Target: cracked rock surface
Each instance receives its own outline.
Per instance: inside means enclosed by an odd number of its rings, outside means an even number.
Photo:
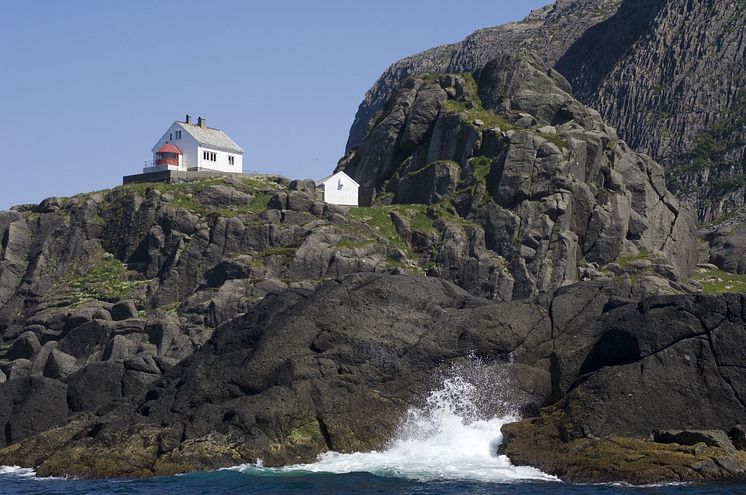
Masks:
[[[468,362],[467,354],[499,367],[516,406],[533,418],[506,427],[505,449],[516,463],[533,465],[573,480],[645,482],[729,477],[743,473],[742,455],[726,442],[726,434],[746,421],[746,373],[739,359],[746,322],[744,295],[642,297],[627,283],[583,282],[561,289],[551,303],[495,302],[476,297],[448,282],[430,278],[377,274],[356,274],[321,285],[317,290],[288,289],[263,298],[250,312],[220,326],[209,341],[145,389],[134,390],[125,397],[0,451],[2,464],[34,465],[40,474],[69,474],[81,476],[134,476],[166,474],[263,460],[268,466],[311,461],[327,450],[347,452],[380,448],[388,440],[408,406],[425,396],[437,371]],[[713,431],[693,438],[721,438],[708,452],[649,441],[661,431],[688,430]],[[631,463],[619,472],[598,463],[636,455],[652,455],[659,470],[633,472]],[[532,450],[538,430],[547,449]],[[549,456],[570,450],[576,457]],[[121,455],[143,445],[132,458]],[[598,458],[601,446],[609,455]],[[702,464],[703,457],[719,460]]]
[[[360,183],[360,201],[369,204],[431,203],[454,209],[462,218],[484,228],[487,247],[506,260],[514,281],[513,298],[525,298],[553,292],[558,287],[577,280],[579,264],[593,263],[603,266],[623,257],[650,257],[655,267],[652,274],[675,280],[687,278],[698,256],[693,234],[694,215],[666,189],[662,168],[647,156],[631,150],[595,111],[584,106],[569,94],[569,85],[561,75],[544,64],[534,52],[500,53],[474,74],[433,74],[411,77],[392,95],[369,134],[341,160],[337,170],[343,170]]]

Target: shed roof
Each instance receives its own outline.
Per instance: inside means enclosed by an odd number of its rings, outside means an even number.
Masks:
[[[340,171],[323,178],[318,180],[315,182],[317,186],[319,186],[323,184],[336,177],[341,175],[346,177],[356,185],[359,186],[359,184],[353,179],[343,171]]]

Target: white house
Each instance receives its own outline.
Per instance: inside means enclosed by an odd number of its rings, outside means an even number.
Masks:
[[[358,194],[359,184],[342,171],[341,171],[315,182],[319,192],[320,190],[321,198],[324,202],[337,205],[354,206],[358,206]]]
[[[177,121],[172,124],[152,149],[153,155],[153,161],[144,167],[143,173],[158,172],[168,170],[191,171],[199,171],[204,170],[235,173],[242,173],[243,149],[221,130],[207,127],[206,119],[199,117],[196,124],[192,123],[191,117],[187,114],[184,122]]]

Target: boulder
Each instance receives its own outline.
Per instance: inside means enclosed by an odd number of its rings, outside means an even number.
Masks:
[[[110,341],[105,349],[101,358],[102,361],[122,361],[127,358],[134,355],[138,349],[138,343],[134,342],[123,335],[115,335]]]
[[[225,185],[212,185],[203,189],[198,195],[199,202],[204,205],[220,208],[231,206],[241,206],[246,205],[251,201],[252,196],[233,187]]]
[[[75,357],[55,349],[50,352],[43,371],[44,376],[51,378],[63,379],[72,373],[77,369]]]
[[[126,320],[132,318],[137,318],[138,314],[137,308],[133,300],[127,300],[125,301],[121,301],[113,305],[111,309],[111,315],[113,320],[116,321]]]
[[[51,308],[40,311],[36,313],[26,320],[26,326],[35,325],[40,325],[51,330],[60,331],[65,327],[68,319],[68,310],[55,308]]]
[[[122,363],[109,361],[89,364],[66,378],[67,390],[67,404],[71,412],[94,412],[99,408],[115,399],[122,397],[123,392],[122,385],[122,380],[124,373],[124,367]]]
[[[17,359],[13,361],[7,362],[0,367],[6,376],[7,380],[11,380],[28,376],[31,374],[32,362],[27,359]]]
[[[304,193],[308,195],[309,197],[314,198],[316,197],[316,185],[314,180],[305,179],[303,180],[292,180],[287,188],[291,191],[299,191]]]
[[[97,352],[101,352],[108,342],[112,333],[112,323],[101,320],[92,320],[75,327],[66,334],[59,342],[58,349],[80,360],[84,360],[90,356]]]
[[[110,321],[112,318],[109,309],[113,306],[109,303],[98,301],[91,301],[93,302],[86,303],[77,308],[69,317],[65,325],[65,331],[68,331],[92,320],[99,320]]]
[[[305,213],[311,211],[315,203],[315,199],[304,192],[296,191],[290,191],[287,196],[287,209],[296,212]]]
[[[129,371],[136,371],[151,374],[162,374],[161,368],[158,365],[155,358],[151,356],[145,356],[139,355],[126,359],[124,362],[125,369]]]
[[[4,435],[0,435],[0,448],[17,441],[40,433],[60,424],[66,420],[68,415],[67,400],[67,385],[57,380],[40,377],[23,377],[10,380],[0,385],[0,424],[4,425]]]
[[[173,343],[176,338],[181,332],[181,330],[177,322],[176,322],[171,319],[162,319],[148,322],[146,326],[145,331],[148,335],[151,343],[157,346],[159,356],[164,356],[170,350]]]
[[[41,345],[35,333],[31,331],[26,331],[17,338],[16,339],[6,354],[6,358],[10,360],[23,359],[33,359],[40,350],[41,349]]]
[[[39,351],[33,361],[31,371],[31,375],[37,376],[41,376],[44,374],[44,370],[46,366],[46,363],[52,351],[56,349],[58,343],[54,341],[51,341],[44,344]]]

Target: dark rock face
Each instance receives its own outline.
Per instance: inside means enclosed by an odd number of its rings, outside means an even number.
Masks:
[[[132,318],[136,318],[138,315],[137,307],[134,301],[128,300],[130,301],[121,301],[114,305],[111,309],[111,315],[113,320],[117,321],[126,320]]]
[[[394,202],[402,204],[434,204],[440,202],[455,191],[459,181],[460,167],[456,163],[445,161],[436,161],[419,170],[410,173],[401,178],[397,185],[394,197]]]
[[[15,441],[40,433],[63,422],[68,417],[68,411],[66,403],[67,391],[67,386],[59,381],[47,378],[35,377],[25,377],[11,380],[0,385],[2,392],[0,396],[0,423],[4,428],[4,433],[0,438],[0,446],[4,447]]]
[[[733,448],[726,432],[736,438],[745,410],[742,400],[746,391],[738,350],[744,326],[744,295],[717,296],[655,297],[639,302],[624,304],[606,296],[595,296],[566,329],[559,339],[588,339],[589,344],[565,348],[559,342],[554,360],[556,402],[539,417],[506,427],[507,436],[503,450],[514,462],[533,465],[570,479],[604,481],[623,477],[642,483],[658,480],[702,479],[743,475],[743,460],[733,459]],[[656,442],[692,445],[699,443],[722,450],[713,456],[726,456],[709,465],[694,449],[685,466],[671,467],[678,453],[665,451],[652,454],[664,459],[639,467],[639,474],[617,472],[612,459],[659,448],[649,443],[622,443],[612,440],[614,436],[642,439],[655,438]],[[547,436],[543,452],[530,446],[532,435]],[[588,309],[602,305],[606,308],[593,321],[582,318]],[[553,308],[558,306],[567,294],[554,299]],[[613,445],[595,439],[611,438]],[[583,306],[583,299],[576,300],[573,306]],[[551,459],[571,459],[564,463]]]
[[[409,78],[387,104],[383,113],[366,138],[340,161],[339,167],[360,183],[361,202],[425,203],[452,206],[462,218],[484,227],[486,247],[505,259],[515,283],[512,297],[523,298],[551,292],[563,284],[577,280],[579,261],[606,265],[621,257],[652,253],[660,256],[658,273],[687,277],[698,255],[692,238],[694,218],[666,189],[662,169],[646,156],[632,152],[601,119],[597,112],[587,108],[569,95],[567,81],[557,72],[546,67],[535,55],[502,53],[473,75],[433,75]]]
[[[292,289],[268,295],[247,314],[219,327],[207,343],[147,387],[133,388],[120,399],[123,389],[92,392],[76,380],[91,373],[117,385],[130,371],[160,377],[157,363],[150,358],[130,359],[119,365],[101,365],[67,380],[81,404],[88,400],[98,415],[17,443],[0,452],[0,463],[33,463],[42,474],[120,475],[135,468],[117,456],[134,441],[161,447],[138,453],[137,468],[142,475],[179,472],[201,466],[217,467],[261,458],[270,465],[310,461],[320,452],[332,449],[343,452],[380,448],[389,437],[408,404],[427,392],[434,372],[462,360],[469,353],[503,363],[515,389],[526,391],[518,406],[529,412],[545,407],[533,421],[553,437],[543,456],[521,448],[532,430],[510,425],[504,449],[514,454],[514,462],[529,463],[576,480],[613,480],[607,472],[584,471],[579,457],[548,464],[544,458],[569,448],[598,453],[596,439],[613,435],[626,449],[653,450],[664,474],[653,470],[630,480],[645,481],[656,472],[663,480],[730,477],[744,466],[722,432],[734,430],[746,420],[746,409],[739,399],[746,391],[746,376],[736,364],[743,337],[745,296],[660,296],[642,300],[629,284],[590,281],[561,289],[549,306],[521,301],[498,303],[476,298],[454,285],[437,279],[360,273],[323,285],[315,291]],[[694,432],[722,462],[730,458],[731,467],[702,468],[697,476],[691,466],[702,460],[702,454],[645,440],[678,429],[666,440],[695,441]],[[84,460],[94,457],[102,461],[94,466]],[[68,448],[57,447],[57,442],[72,442]]]
[[[744,203],[743,168],[745,154],[744,125],[746,118],[746,103],[742,89],[746,84],[742,61],[745,55],[746,45],[741,36],[744,26],[743,4],[731,1],[627,0],[605,1],[561,1],[532,13],[523,21],[477,31],[462,42],[443,46],[400,60],[387,69],[368,92],[358,111],[351,129],[347,147],[348,152],[361,146],[387,111],[388,100],[407,84],[407,78],[427,73],[471,72],[482,68],[502,50],[516,52],[525,48],[539,53],[546,64],[556,69],[568,79],[578,100],[599,111],[633,148],[649,154],[669,171],[669,182],[675,192],[695,205],[700,221],[716,218]]]
[[[45,377],[66,386],[66,400],[55,418],[60,421],[75,413],[93,413],[110,402],[139,393],[210,339],[214,328],[244,313],[269,293],[289,288],[312,289],[324,281],[355,273],[426,273],[457,282],[475,295],[509,301],[514,284],[501,259],[486,248],[484,231],[478,226],[463,222],[457,215],[416,205],[410,210],[366,210],[357,215],[316,200],[314,181],[294,181],[286,187],[269,179],[251,178],[246,182],[235,179],[213,179],[162,188],[158,184],[125,186],[106,192],[45,201],[37,207],[0,213],[3,244],[0,253],[0,389],[13,387],[16,380]],[[433,199],[447,193],[450,186],[434,179]],[[33,430],[15,428],[14,442]]]

